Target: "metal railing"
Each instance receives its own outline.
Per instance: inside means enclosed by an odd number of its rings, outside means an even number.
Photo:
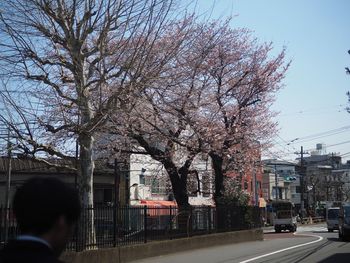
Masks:
[[[83,208],[80,220],[77,222],[75,231],[67,245],[67,250],[74,251],[80,251],[86,249],[112,247],[143,243],[159,240],[173,239],[177,238],[221,232],[235,231],[261,227],[261,221],[260,212],[258,207],[221,207],[193,206],[186,210],[180,210],[176,207],[122,206],[118,207],[102,206],[91,208]],[[15,238],[19,233],[11,208],[7,214],[5,208],[0,207],[0,243],[4,244],[8,239]],[[91,219],[93,217],[93,224],[92,228],[85,227]]]

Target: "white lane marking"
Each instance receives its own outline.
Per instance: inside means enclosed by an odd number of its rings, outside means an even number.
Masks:
[[[318,239],[313,241],[297,245],[279,250],[265,254],[252,258],[239,262],[240,263],[245,263],[257,260],[258,259],[262,258],[276,254],[286,251],[301,247],[305,246],[319,242],[323,240],[323,237],[315,235],[311,235],[301,234],[294,233],[294,235],[303,236],[313,237],[317,237]]]

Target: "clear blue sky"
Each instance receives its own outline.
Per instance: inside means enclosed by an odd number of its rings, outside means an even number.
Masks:
[[[232,20],[231,27],[245,27],[251,29],[256,37],[262,42],[273,42],[276,51],[280,51],[285,45],[287,49],[287,58],[292,60],[292,64],[284,81],[286,87],[278,93],[274,109],[280,112],[277,118],[280,130],[279,137],[276,137],[276,146],[271,150],[279,156],[288,160],[296,158],[296,154],[286,154],[298,150],[302,144],[306,150],[315,148],[316,143],[324,143],[328,145],[327,152],[338,152],[342,154],[350,152],[350,127],[343,132],[333,135],[312,140],[315,136],[303,141],[300,139],[289,145],[286,143],[296,138],[300,138],[344,127],[350,125],[350,114],[346,112],[347,100],[346,92],[350,89],[350,75],[345,74],[345,67],[350,65],[350,56],[347,52],[350,48],[350,1],[345,0],[225,0],[198,0],[196,4],[199,12],[209,11],[205,14],[214,18],[223,18],[238,15]],[[350,159],[350,155],[344,155],[343,160]],[[330,146],[339,143],[344,143],[337,146]]]

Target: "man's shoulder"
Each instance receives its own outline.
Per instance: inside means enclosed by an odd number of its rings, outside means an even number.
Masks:
[[[19,241],[15,240],[9,242],[0,252],[0,263],[15,263],[24,262],[29,263],[33,262],[40,263],[63,263],[57,259],[53,254],[50,248],[38,242],[28,241]]]

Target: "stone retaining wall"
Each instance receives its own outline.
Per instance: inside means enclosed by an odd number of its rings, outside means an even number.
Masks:
[[[162,241],[151,242],[144,244],[140,244],[129,246],[104,249],[94,250],[79,252],[66,252],[61,258],[64,262],[71,263],[122,263],[140,259],[184,251],[220,245],[225,245],[235,243],[260,240],[263,240],[263,233],[262,229],[255,229],[251,230],[248,230],[213,234],[193,237]]]

